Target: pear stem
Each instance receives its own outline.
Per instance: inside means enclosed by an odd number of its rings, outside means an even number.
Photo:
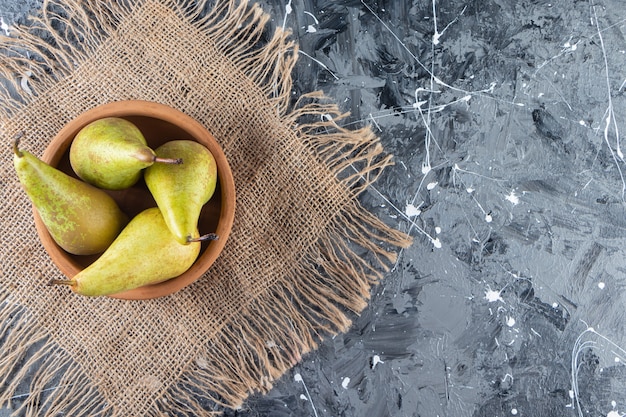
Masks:
[[[14,138],[13,149],[14,154],[18,156],[16,157],[22,158],[23,156],[22,150],[21,152],[19,149],[19,144],[20,140],[24,134],[23,132],[20,132],[16,134]]]
[[[57,285],[62,285],[73,286],[77,284],[76,280],[58,279],[52,279],[48,282],[48,286]]]
[[[173,159],[175,158],[166,158],[156,157],[152,160],[156,163],[177,164],[181,164],[183,163],[183,159],[181,158]]]
[[[218,240],[219,238],[218,234],[213,233],[209,233],[195,238],[188,237],[187,240],[188,243],[205,241],[210,240]]]

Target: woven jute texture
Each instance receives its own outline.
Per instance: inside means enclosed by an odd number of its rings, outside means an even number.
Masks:
[[[13,397],[27,398],[16,407],[15,415],[86,416],[207,415],[240,405],[250,393],[268,391],[273,383],[324,339],[349,328],[351,317],[366,306],[371,288],[394,262],[398,249],[411,243],[406,235],[389,227],[362,207],[357,198],[391,162],[368,127],[349,131],[338,127],[343,116],[332,102],[315,91],[293,100],[290,76],[299,52],[287,32],[267,30],[269,18],[259,7],[235,0],[215,2],[160,0],[130,2],[113,0],[65,0],[48,2],[26,28],[12,29],[10,36],[0,39],[2,83],[0,116],[2,144],[1,183],[2,243],[0,247],[0,405],[10,405]],[[67,288],[46,286],[51,278],[63,278],[38,240],[29,202],[13,170],[11,144],[18,131],[26,133],[21,146],[40,156],[52,138],[70,119],[98,105],[129,98],[165,103],[195,118],[213,133],[229,158],[237,189],[237,208],[233,231],[219,260],[200,280],[173,295],[146,301],[126,301],[104,297],[90,298],[72,294]]]

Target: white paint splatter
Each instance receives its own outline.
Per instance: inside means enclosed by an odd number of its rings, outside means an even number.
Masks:
[[[317,32],[317,29],[313,26],[315,25],[308,25],[306,31],[308,33],[313,33]]]
[[[563,46],[563,47],[572,51],[575,51],[577,48],[577,44],[571,44],[568,40]]]
[[[553,302],[552,307],[556,309],[559,306],[557,302]]]
[[[440,234],[442,230],[441,227],[437,227],[439,226],[435,227],[435,232],[436,234]]]
[[[312,409],[315,417],[318,417],[318,414],[314,405],[311,397],[307,387],[300,373],[296,373],[294,376],[294,380],[297,382],[301,382],[304,388],[306,394],[306,398],[311,404]],[[302,398],[303,394],[299,397]]]
[[[385,363],[381,360],[379,355],[374,355],[372,359],[372,362],[371,369],[374,369],[378,363],[383,363],[383,364]]]
[[[318,64],[319,65],[330,74],[337,80],[340,78],[323,63],[310,55],[306,53],[299,49],[298,53],[303,55],[307,57]],[[322,116],[322,120],[331,121],[333,120],[331,116],[327,114],[326,114]]]
[[[511,414],[513,415],[517,415],[518,414],[518,410],[516,408],[512,408],[511,410]]]
[[[434,34],[432,40],[433,44],[437,46],[440,42],[439,39],[450,26],[455,23],[458,19],[465,11],[467,6],[463,8],[459,15],[454,18],[441,32],[438,31],[437,24],[437,16],[435,4],[437,3],[433,0],[432,3],[433,12]]]
[[[427,101],[415,101],[417,102],[413,103],[413,108],[417,109],[421,109],[421,107],[425,104],[427,104]]]
[[[490,302],[503,301],[502,297],[500,292],[489,289],[485,293],[485,299],[487,299],[489,303]]]
[[[308,399],[305,394],[301,394],[300,397],[301,401],[302,400],[308,401]]]
[[[409,217],[418,216],[421,214],[421,210],[417,207],[412,204],[407,204],[407,205],[405,208],[405,214]]]
[[[283,20],[282,29],[284,30],[286,27],[287,20],[288,16],[292,13],[293,9],[292,8],[292,0],[289,0],[287,4],[285,6],[285,15]]]
[[[520,201],[518,196],[515,193],[515,191],[511,191],[511,193],[506,196],[505,199],[514,205],[518,205]]]
[[[487,213],[485,216],[485,220],[487,223],[491,223],[493,220],[492,216],[490,215],[492,214]]]
[[[474,188],[470,187],[469,186],[466,190],[466,192],[470,194],[474,192],[475,190]]]
[[[429,191],[434,189],[438,184],[438,183],[439,182],[435,181],[433,182],[432,182],[428,184],[427,185],[427,190],[429,190]]]
[[[342,382],[342,384],[341,384],[344,389],[347,389],[349,385],[350,381],[350,379],[349,377],[345,377]]]
[[[10,34],[9,30],[10,28],[7,23],[6,23],[2,17],[0,17],[0,28],[4,31],[6,36],[9,36]]]
[[[506,320],[506,325],[510,327],[512,327],[516,324],[516,320],[513,317],[509,316]]]
[[[303,13],[308,15],[314,19],[315,23],[315,24],[319,24],[319,21],[313,13],[307,11],[303,11]]]
[[[442,246],[441,242],[440,242],[439,238],[433,239],[431,237],[431,242],[432,242],[435,248],[440,249]]]
[[[605,284],[604,282],[600,282],[597,284],[599,289],[603,289],[605,288]]]
[[[439,43],[439,39],[443,33],[435,32],[433,36],[433,41],[432,41],[434,45],[438,45]]]
[[[613,410],[609,412],[606,417],[623,417],[620,413],[614,410]]]

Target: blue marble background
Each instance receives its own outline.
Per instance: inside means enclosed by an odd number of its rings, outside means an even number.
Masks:
[[[345,126],[371,125],[396,163],[363,195],[362,202],[388,223],[415,236],[414,246],[401,252],[399,260],[381,284],[373,289],[371,302],[346,334],[327,340],[277,383],[268,395],[253,395],[239,411],[225,411],[225,416],[441,417],[564,416],[618,417],[626,414],[626,249],[625,172],[622,137],[626,132],[626,9],[620,0],[578,1],[453,0],[441,1],[307,0],[259,2],[272,17],[272,26],[292,29],[301,51],[294,77],[294,95],[321,88],[352,116],[340,123]],[[20,21],[41,2],[1,0],[0,14],[4,22]]]

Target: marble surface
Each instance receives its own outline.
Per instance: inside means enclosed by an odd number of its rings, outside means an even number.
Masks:
[[[415,236],[414,246],[401,252],[396,266],[372,292],[372,300],[347,333],[328,340],[276,383],[269,395],[253,395],[239,411],[225,411],[225,416],[332,416],[336,417],[419,416],[592,416],[617,417],[626,414],[626,195],[626,167],[621,140],[626,131],[626,9],[620,0],[581,1],[507,0],[466,1],[266,0],[260,3],[272,16],[272,25],[291,29],[300,44],[300,55],[294,78],[294,95],[320,88],[352,114],[342,126],[371,125],[396,162],[361,199],[385,221]],[[29,0],[17,5],[1,0],[0,15],[6,23],[20,19],[40,2]]]

